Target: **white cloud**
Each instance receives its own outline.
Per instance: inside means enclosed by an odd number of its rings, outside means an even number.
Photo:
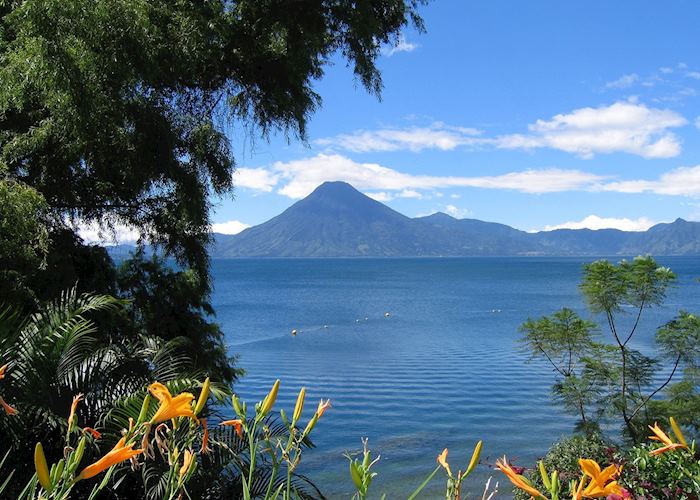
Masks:
[[[270,178],[278,179],[277,192],[290,198],[297,199],[302,198],[310,193],[320,184],[326,181],[346,181],[358,189],[373,192],[373,196],[386,200],[390,192],[393,197],[416,197],[421,195],[420,191],[456,187],[469,187],[514,190],[527,193],[543,193],[587,189],[604,181],[606,177],[576,170],[566,170],[554,168],[518,171],[492,176],[435,176],[407,174],[375,163],[359,163],[339,154],[319,154],[313,157],[287,162],[276,162],[267,169]]]
[[[648,158],[666,158],[678,155],[681,149],[679,138],[668,130],[685,125],[687,121],[680,115],[668,109],[649,108],[644,105],[628,102],[618,102],[608,106],[577,109],[567,114],[559,114],[548,120],[540,120],[529,126],[531,133],[526,135],[518,134],[502,136],[497,141],[498,147],[506,149],[520,149],[551,148],[573,153],[585,158],[591,158],[597,153],[625,152]]]
[[[366,192],[365,194],[369,197],[377,201],[382,202],[386,202],[390,201],[394,199],[394,195],[385,191],[381,191],[383,192]]]
[[[663,174],[657,180],[630,180],[604,183],[600,187],[601,190],[625,193],[650,193],[666,195],[695,196],[700,196],[700,165],[691,167],[683,167],[672,170]]]
[[[626,231],[645,231],[657,223],[649,218],[641,217],[637,219],[605,217],[601,217],[596,215],[590,215],[579,221],[571,221],[556,225],[547,225],[542,231],[550,231],[560,229],[590,229],[594,230],[610,228]]]
[[[397,193],[393,193],[384,191],[376,192],[366,192],[365,194],[371,198],[381,202],[387,202],[397,198],[407,198],[422,199],[423,195],[417,191],[407,189]]]
[[[382,152],[402,150],[408,150],[416,152],[426,149],[452,150],[460,146],[475,144],[482,142],[474,136],[480,135],[480,131],[474,128],[447,126],[441,123],[435,123],[427,127],[413,127],[404,129],[396,128],[388,128],[371,131],[367,130],[361,130],[348,134],[343,134],[333,137],[316,140],[316,144],[332,148],[337,148],[354,152]]]
[[[397,53],[406,52],[412,52],[418,48],[419,48],[419,45],[414,43],[408,42],[404,36],[400,35],[396,45],[392,45],[386,46],[382,48],[382,54],[385,56],[390,57]]]
[[[474,128],[449,126],[439,122],[426,127],[386,128],[375,130],[359,130],[355,132],[316,140],[316,144],[334,150],[343,150],[361,153],[405,150],[417,152],[427,149],[450,151],[460,147],[493,147],[501,149],[525,149],[550,148],[572,153],[584,158],[591,158],[596,154],[623,152],[649,158],[666,158],[676,156],[681,152],[680,140],[671,130],[685,125],[688,121],[679,114],[669,109],[651,108],[632,100],[594,108],[590,107],[575,109],[569,113],[559,114],[547,120],[540,119],[528,126],[529,133],[508,134],[495,137],[482,137],[482,131]],[[683,95],[694,92],[693,89],[683,89]]]
[[[278,181],[277,176],[265,169],[261,168],[238,168],[234,173],[234,186],[246,188],[264,192],[271,192]]]
[[[471,214],[471,210],[459,208],[454,205],[448,204],[445,208],[445,213],[459,219],[465,218]]]
[[[237,234],[251,226],[248,224],[246,224],[237,220],[232,220],[224,222],[212,224],[212,232],[217,233],[231,235]]]
[[[635,84],[639,79],[639,75],[633,73],[624,75],[617,79],[613,81],[607,82],[605,85],[606,88],[627,88]]]
[[[70,225],[76,230],[78,234],[86,243],[103,245],[132,244],[138,241],[140,237],[140,232],[132,226],[118,222],[113,223],[110,229],[106,224],[102,225],[97,222],[77,221]]]

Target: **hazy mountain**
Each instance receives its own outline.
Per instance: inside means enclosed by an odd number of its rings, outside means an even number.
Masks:
[[[596,230],[559,230],[535,233],[529,233],[501,224],[469,219],[457,219],[441,212],[425,217],[409,218],[370,198],[344,182],[327,182],[318,187],[314,192],[267,222],[247,229],[237,235],[216,234],[210,255],[215,258],[244,257],[345,257],[368,256],[479,256],[512,255],[630,255],[650,253],[656,255],[700,255],[700,224],[679,219],[670,224],[659,224],[644,232],[626,232],[612,229]]]

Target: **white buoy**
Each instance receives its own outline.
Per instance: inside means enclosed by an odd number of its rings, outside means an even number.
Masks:
[[[294,329],[291,332],[292,336],[296,336],[297,335],[297,331],[298,330]]]
[[[390,317],[390,313],[389,312],[385,312],[384,316],[387,318]]]
[[[323,325],[323,328],[326,329],[328,328],[328,325]]]

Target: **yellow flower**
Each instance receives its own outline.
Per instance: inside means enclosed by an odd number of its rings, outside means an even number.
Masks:
[[[546,498],[544,495],[531,485],[527,479],[521,475],[516,473],[508,463],[505,455],[502,460],[498,459],[496,463],[497,468],[501,470],[515,486],[531,495],[533,498]]]
[[[600,465],[595,461],[591,459],[579,459],[579,464],[585,476],[590,477],[590,482],[583,491],[583,497],[594,498],[606,497],[613,494],[622,495],[622,489],[615,479],[621,471],[621,468],[613,464],[601,470]]]
[[[220,425],[233,426],[235,429],[235,431],[239,437],[239,438],[243,438],[242,420],[238,419],[233,419],[235,420],[229,420],[221,422]]]
[[[183,464],[179,471],[180,478],[186,475],[190,469],[194,458],[194,453],[189,450],[185,450],[184,455]]]
[[[296,402],[294,411],[293,416],[293,422],[298,421],[302,413],[304,405],[305,399],[305,389],[303,386],[300,391]]]
[[[6,364],[0,367],[0,380],[4,379],[5,377],[5,373],[9,365],[10,364]]]
[[[3,398],[1,396],[0,398],[0,406],[2,406],[6,414],[10,416],[18,415],[18,411],[14,408],[5,402]]]
[[[122,437],[110,452],[94,463],[84,468],[77,478],[77,480],[88,479],[93,477],[114,465],[140,454],[145,450],[141,449],[133,450],[134,443],[126,444],[126,438]]]
[[[68,420],[68,425],[69,433],[75,423],[75,416],[78,405],[80,401],[84,399],[84,395],[80,393],[74,397],[71,406],[69,415]]]
[[[278,378],[274,383],[270,391],[263,401],[261,407],[260,412],[260,416],[264,416],[268,414],[271,410],[276,400],[279,388],[280,382]]]
[[[448,450],[446,447],[439,456],[438,454],[437,460],[438,464],[444,468],[447,472],[451,478],[452,474],[448,462],[447,463]]]
[[[172,397],[168,389],[162,384],[157,382],[149,385],[149,390],[154,397],[160,401],[160,406],[149,422],[154,424],[166,421],[178,417],[184,417],[195,418],[191,404],[195,397],[190,393],[182,393],[174,397]]]
[[[649,438],[653,440],[661,441],[665,446],[651,451],[649,455],[658,455],[677,448],[687,448],[687,444],[683,443],[674,443],[666,433],[655,423],[653,427],[649,426],[654,435]],[[677,433],[677,437],[682,438],[682,433],[679,437]],[[678,429],[678,433],[680,433],[680,429]],[[674,419],[673,423],[675,423]]]
[[[50,492],[52,488],[49,472],[42,444],[38,442],[35,447],[34,458],[35,469],[39,482],[44,489]]]

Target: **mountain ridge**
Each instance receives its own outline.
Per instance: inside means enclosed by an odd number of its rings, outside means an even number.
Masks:
[[[616,229],[561,229],[531,233],[502,224],[474,219],[458,219],[441,212],[421,217],[410,218],[363,194],[349,184],[341,181],[322,183],[310,194],[268,221],[233,235],[214,234],[210,252],[211,258],[286,257],[409,257],[434,256],[554,256],[632,255],[650,253],[656,255],[700,255],[700,223],[686,221],[680,218],[671,223],[660,223],[642,232],[623,231]]]

